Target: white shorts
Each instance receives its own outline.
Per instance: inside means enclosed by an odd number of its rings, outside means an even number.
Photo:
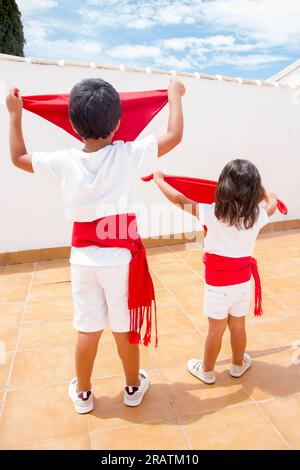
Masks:
[[[71,267],[72,292],[73,296],[73,325],[76,330],[84,332],[96,332],[108,327],[114,332],[128,332],[130,329],[130,317],[128,307],[128,290],[129,264],[118,266],[107,266],[103,267],[85,266],[72,264]]]
[[[251,280],[245,283],[227,286],[212,286],[205,284],[205,289],[203,313],[210,318],[219,320],[226,319],[229,315],[237,317],[241,317],[246,315],[250,309],[252,289]]]

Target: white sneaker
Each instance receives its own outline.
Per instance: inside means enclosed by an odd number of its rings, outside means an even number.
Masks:
[[[243,364],[241,366],[233,364],[231,364],[229,370],[229,374],[233,377],[238,378],[240,377],[250,368],[252,361],[251,357],[247,354],[245,352],[243,360]]]
[[[143,400],[145,394],[148,390],[150,386],[150,382],[149,377],[146,371],[140,368],[139,375],[140,380],[140,384],[137,388],[137,386],[127,386],[125,387],[124,396],[124,404],[131,407],[135,407],[139,405],[140,405]]]
[[[91,390],[78,393],[77,392],[77,379],[76,377],[71,380],[68,389],[69,396],[72,401],[76,411],[81,414],[88,413],[92,411],[94,407],[93,402],[93,394]]]
[[[190,373],[197,378],[203,382],[207,384],[214,384],[216,380],[215,376],[214,371],[204,371],[203,368],[203,360],[191,359],[187,362],[187,367]]]

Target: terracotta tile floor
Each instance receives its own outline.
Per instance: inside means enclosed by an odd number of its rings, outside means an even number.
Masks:
[[[142,349],[143,366],[149,370],[152,386],[142,406],[136,409],[128,409],[122,405],[123,375],[111,334],[105,331],[94,370],[95,409],[90,415],[80,416],[75,413],[67,395],[67,384],[74,372],[73,358],[76,336],[71,325],[72,309],[68,260],[0,267],[0,339],[5,343],[6,353],[0,355],[0,408],[0,449],[201,449],[300,449],[300,365],[295,364],[300,357],[300,231],[292,231],[260,237],[256,249],[264,290],[264,317],[255,320],[251,312],[248,318],[248,350],[254,358],[253,366],[242,379],[229,378],[227,367],[230,361],[230,344],[226,333],[220,358],[216,368],[217,382],[214,386],[205,386],[187,373],[185,363],[188,358],[201,355],[208,323],[201,313],[203,297],[203,269],[199,244],[180,245],[149,250],[149,260],[156,288],[160,331],[159,348]]]

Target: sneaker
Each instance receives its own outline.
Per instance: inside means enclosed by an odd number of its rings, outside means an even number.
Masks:
[[[93,394],[91,390],[87,391],[83,391],[79,393],[77,391],[77,379],[76,377],[71,380],[71,381],[68,388],[69,396],[72,401],[76,411],[81,414],[88,413],[92,411],[94,407],[93,402]]]
[[[214,384],[216,380],[215,376],[214,371],[204,371],[203,368],[203,360],[191,359],[187,362],[187,367],[189,372],[194,376],[203,382],[207,384]]]
[[[145,394],[148,390],[150,386],[150,382],[149,377],[146,371],[142,369],[140,369],[139,374],[140,381],[140,385],[138,386],[127,386],[125,387],[124,396],[124,404],[131,407],[135,407],[139,405],[140,405],[143,400]]]
[[[249,355],[245,353],[244,356],[243,360],[243,364],[241,366],[233,364],[231,364],[229,370],[229,374],[233,377],[238,378],[240,377],[250,368],[252,360],[250,356]]]

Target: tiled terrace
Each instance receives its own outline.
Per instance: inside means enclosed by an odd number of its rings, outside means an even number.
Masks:
[[[227,371],[230,355],[228,336],[224,342],[221,357],[217,367],[217,384],[207,387],[188,374],[185,365],[187,359],[201,354],[206,331],[206,320],[201,313],[203,273],[200,247],[180,245],[149,250],[149,259],[156,285],[159,314],[159,348],[142,349],[143,366],[149,370],[151,378],[151,388],[143,404],[138,409],[128,409],[122,405],[123,375],[111,334],[106,332],[103,337],[94,372],[94,388],[97,399],[95,410],[89,415],[80,416],[75,413],[67,395],[67,383],[73,375],[73,359],[76,337],[71,325],[72,312],[68,262],[63,260],[5,267],[0,267],[0,339],[5,342],[7,352],[5,364],[0,365],[0,399],[2,410],[0,425],[0,448],[5,449],[269,449],[300,448],[300,365],[293,365],[292,357],[298,358],[291,342],[300,339],[300,231],[292,231],[262,238],[257,242],[256,255],[259,261],[264,293],[264,317],[256,319],[250,314],[248,320],[248,350],[255,359],[252,367],[242,379],[230,378]]]

